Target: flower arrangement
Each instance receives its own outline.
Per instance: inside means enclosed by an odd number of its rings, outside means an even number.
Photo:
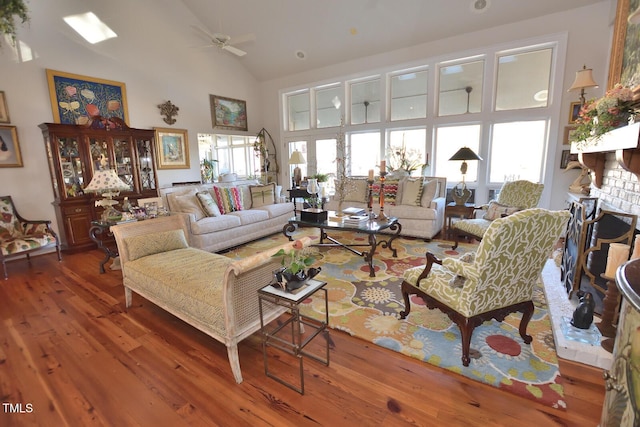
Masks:
[[[636,114],[636,101],[633,100],[633,94],[632,90],[617,83],[612,89],[608,90],[602,98],[588,100],[581,108],[576,121],[577,127],[571,134],[570,141],[576,143],[579,148],[583,148],[592,144],[597,141],[606,133],[617,128],[628,124],[630,119]]]
[[[421,154],[418,149],[413,148],[407,149],[404,139],[400,146],[391,146],[388,150],[387,159],[388,157],[387,168],[389,172],[400,170],[403,170],[410,174],[414,171],[422,169],[425,165],[421,160]]]
[[[2,2],[2,8],[0,8],[0,34],[7,35],[11,38],[11,45],[15,46],[17,33],[17,22],[16,17],[23,24],[30,20],[28,13],[29,11],[24,1],[25,0],[8,0]],[[0,47],[2,44],[2,37],[0,37]]]

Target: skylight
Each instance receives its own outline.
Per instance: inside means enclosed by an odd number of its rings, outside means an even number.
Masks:
[[[67,16],[62,19],[86,40],[90,43],[93,44],[112,38],[117,37],[117,34],[104,23],[92,12],[88,12],[86,13]]]

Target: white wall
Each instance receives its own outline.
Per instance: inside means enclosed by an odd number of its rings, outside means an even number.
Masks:
[[[414,64],[422,59],[437,57],[455,52],[462,52],[515,40],[524,40],[554,33],[568,33],[568,41],[563,87],[553,89],[561,91],[561,103],[558,120],[552,127],[548,165],[552,173],[549,180],[552,188],[546,202],[549,208],[560,209],[565,207],[565,196],[569,185],[579,173],[575,170],[566,172],[559,169],[561,150],[569,148],[561,145],[564,129],[567,124],[570,103],[578,100],[578,94],[566,92],[574,80],[575,72],[585,64],[594,69],[594,76],[601,88],[588,90],[587,98],[601,96],[606,85],[612,26],[616,0],[611,0],[565,12],[494,28],[489,30],[466,34],[434,42],[343,63],[333,66],[269,81],[261,84],[265,126],[279,143],[280,163],[286,165],[286,148],[281,139],[281,121],[278,91],[298,86],[339,80],[365,75],[373,70],[397,66],[400,70],[406,64]],[[290,182],[289,177],[280,177],[280,182]]]
[[[183,9],[172,6],[170,0],[113,0],[104,4],[102,12],[96,9],[100,3],[96,2],[90,8],[100,14],[119,13],[115,32],[131,41],[125,45],[105,40],[104,45],[95,48],[80,40],[70,29],[52,28],[49,23],[52,15],[60,16],[80,0],[50,0],[29,3],[31,21],[19,34],[38,54],[37,60],[20,63],[15,62],[11,48],[5,44],[0,51],[0,89],[6,94],[11,122],[17,128],[24,168],[0,168],[0,195],[12,195],[21,214],[29,219],[51,219],[58,230],[52,205],[53,195],[42,135],[38,124],[53,121],[45,68],[126,83],[128,103],[129,126],[139,128],[169,127],[188,130],[191,169],[157,171],[160,186],[169,186],[172,182],[200,180],[196,133],[212,133],[212,127],[208,94],[213,94],[246,100],[250,134],[256,134],[262,127],[261,102],[257,83],[234,56],[215,49],[198,49],[193,47],[194,41],[183,37],[193,17],[180,15]],[[180,108],[176,124],[169,126],[164,122],[156,105],[168,100]],[[171,22],[176,28],[167,25]]]

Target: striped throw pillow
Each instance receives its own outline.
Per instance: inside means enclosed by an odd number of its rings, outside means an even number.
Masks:
[[[242,196],[240,190],[236,187],[225,187],[213,186],[214,196],[215,194],[216,203],[222,214],[243,210]]]

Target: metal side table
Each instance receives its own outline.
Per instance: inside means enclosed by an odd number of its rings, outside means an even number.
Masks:
[[[329,362],[329,339],[327,326],[329,322],[328,307],[328,296],[326,288],[326,282],[310,279],[305,286],[291,293],[285,291],[271,285],[266,286],[258,290],[259,307],[265,375],[304,395],[304,382],[303,359],[307,357],[328,366]],[[299,365],[300,387],[290,383],[270,372],[267,351],[267,347],[272,347],[299,358]],[[324,291],[325,309],[325,321],[319,321],[300,314],[300,303],[319,291]],[[264,323],[263,304],[271,304],[287,308],[291,315],[286,321],[274,326]],[[305,351],[305,347],[317,336],[322,333],[326,342],[326,358]],[[304,326],[310,327],[310,332],[307,336],[303,337]]]

